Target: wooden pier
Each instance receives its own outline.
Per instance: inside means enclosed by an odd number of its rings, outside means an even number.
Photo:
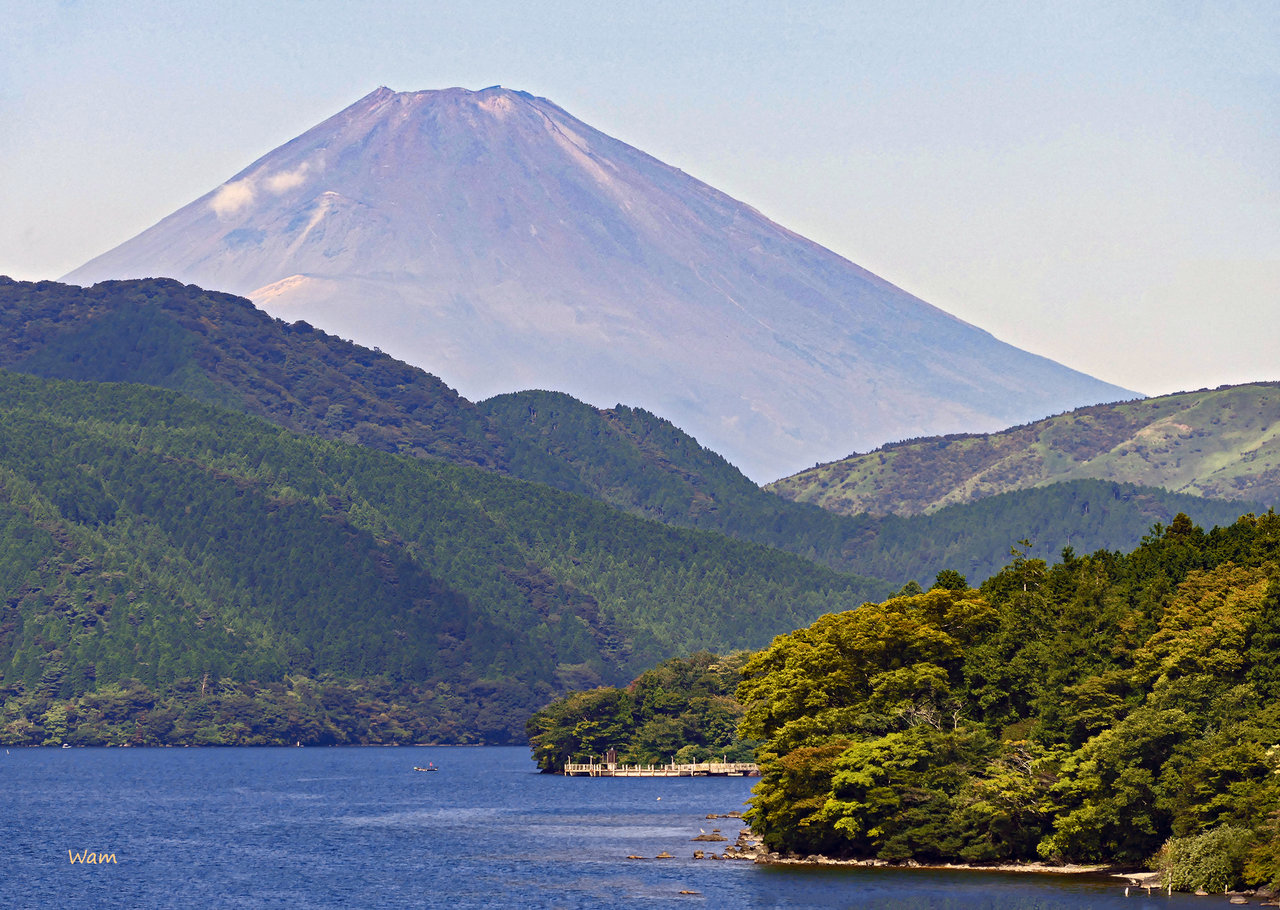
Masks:
[[[563,774],[567,776],[611,777],[691,777],[710,776],[733,777],[751,777],[760,776],[758,764],[745,762],[710,762],[679,764],[651,765],[627,764],[607,762],[569,763],[565,765]]]

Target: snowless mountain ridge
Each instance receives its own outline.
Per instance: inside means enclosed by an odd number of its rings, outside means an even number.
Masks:
[[[604,408],[619,402],[647,408],[671,420],[760,481],[899,438],[960,431],[985,432],[1086,404],[1134,396],[1129,392],[1013,347],[919,299],[692,177],[579,121],[548,100],[496,87],[398,93],[383,87],[260,159],[230,180],[123,244],[65,276],[67,282],[163,276],[248,296],[277,317],[308,322],[424,367],[475,399],[524,388],[554,388]]]

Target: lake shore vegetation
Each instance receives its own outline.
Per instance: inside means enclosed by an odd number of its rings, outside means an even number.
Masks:
[[[742,734],[765,741],[758,752],[763,774],[747,818],[770,850],[786,854],[942,863],[1002,864],[1031,861],[1139,866],[1155,861],[1176,889],[1280,884],[1277,842],[1280,781],[1280,517],[1268,512],[1205,533],[1183,516],[1153,531],[1133,553],[1064,554],[1056,566],[1015,551],[1009,566],[974,590],[955,572],[940,573],[934,587],[824,618],[778,639],[747,661],[738,694],[745,707]]]
[[[612,749],[622,764],[686,763],[727,760],[731,762],[751,762],[757,741],[740,739],[738,731],[744,708],[734,695],[748,654],[744,652],[721,657],[705,651],[683,658],[673,658],[642,674],[626,687],[603,687],[572,693],[533,715],[527,727],[534,758],[542,772],[557,773],[569,762],[598,760]]]

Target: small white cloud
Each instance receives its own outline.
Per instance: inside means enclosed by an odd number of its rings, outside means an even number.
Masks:
[[[293,170],[277,172],[268,176],[263,176],[259,173],[225,184],[216,191],[210,201],[210,208],[221,218],[231,216],[252,204],[260,190],[273,195],[280,195],[301,185],[311,169],[311,162],[304,162]]]
[[[309,163],[305,162],[291,171],[279,172],[268,177],[262,181],[266,190],[274,195],[279,195],[302,184],[309,169]]]
[[[225,184],[216,191],[210,202],[210,207],[218,217],[226,217],[234,214],[252,203],[255,195],[255,189],[252,177]]]

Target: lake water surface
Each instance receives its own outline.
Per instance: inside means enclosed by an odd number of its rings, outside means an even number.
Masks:
[[[693,861],[693,849],[725,845],[690,843],[699,830],[719,827],[733,841],[741,823],[704,816],[743,808],[753,781],[739,778],[588,779],[538,775],[524,748],[405,748],[197,749],[8,749],[0,758],[0,903],[7,907],[510,907],[583,908],[676,907],[1043,908],[1157,908],[1227,906],[1223,898],[1124,896],[1122,883],[1091,877],[868,869],[768,868],[741,861]],[[115,854],[116,863],[88,865],[69,862],[68,851]],[[665,850],[675,859],[626,860],[629,853],[651,858]],[[430,761],[441,768],[437,774],[412,771]]]

